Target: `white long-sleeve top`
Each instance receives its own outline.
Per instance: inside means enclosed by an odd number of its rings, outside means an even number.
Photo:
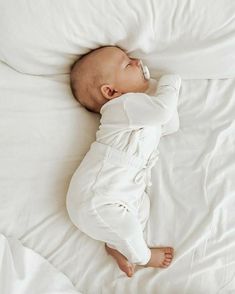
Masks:
[[[178,99],[181,82],[181,78],[176,75],[165,75],[160,78],[158,83],[154,80],[150,79],[150,85],[146,93],[127,93],[104,104],[101,110],[101,120],[99,129],[96,135],[96,141],[113,147],[114,148],[132,155],[139,156],[143,158],[148,159],[158,146],[161,136],[177,131],[179,127],[179,122],[177,108]]]

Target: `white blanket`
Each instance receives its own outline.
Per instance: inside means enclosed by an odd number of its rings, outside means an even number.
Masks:
[[[44,293],[51,294],[55,293],[66,294],[74,294],[78,293],[68,278],[57,270],[38,254],[23,246],[21,244],[17,239],[11,238],[7,238],[1,234],[0,235],[0,294],[40,294]]]

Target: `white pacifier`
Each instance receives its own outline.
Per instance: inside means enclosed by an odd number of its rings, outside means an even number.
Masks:
[[[143,63],[140,59],[140,63],[143,74],[145,79],[148,80],[150,79],[150,74],[149,70],[147,66],[143,64]]]

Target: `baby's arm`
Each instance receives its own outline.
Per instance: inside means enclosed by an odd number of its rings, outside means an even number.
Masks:
[[[172,117],[171,118],[166,124],[162,125],[162,136],[170,135],[171,134],[177,132],[179,129],[180,124],[178,112],[176,109]]]
[[[149,125],[162,125],[168,122],[172,117],[177,108],[178,99],[181,82],[181,78],[176,75],[164,75],[159,80],[157,89],[156,96],[150,96],[144,93],[136,93],[126,94],[126,99],[124,99],[124,108],[130,124],[134,126]]]

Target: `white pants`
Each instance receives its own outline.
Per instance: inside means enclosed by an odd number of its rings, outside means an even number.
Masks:
[[[143,265],[149,261],[151,253],[144,239],[143,231],[149,216],[150,201],[148,196],[144,191],[144,185],[140,183],[139,186],[135,183],[130,183],[138,172],[136,160],[124,154],[111,150],[106,151],[101,144],[95,144],[94,152],[87,155],[79,170],[75,174],[71,182],[67,199],[67,208],[71,219],[78,228],[92,238],[98,240],[105,242],[108,246],[117,250],[123,254],[129,261],[136,264]],[[108,163],[100,162],[98,154],[108,157]],[[118,194],[113,197],[110,195],[116,185],[118,185]],[[79,203],[79,192],[82,199]],[[121,172],[117,175],[119,168]],[[127,197],[129,197],[129,201],[126,202]],[[114,164],[113,169],[110,163]]]

